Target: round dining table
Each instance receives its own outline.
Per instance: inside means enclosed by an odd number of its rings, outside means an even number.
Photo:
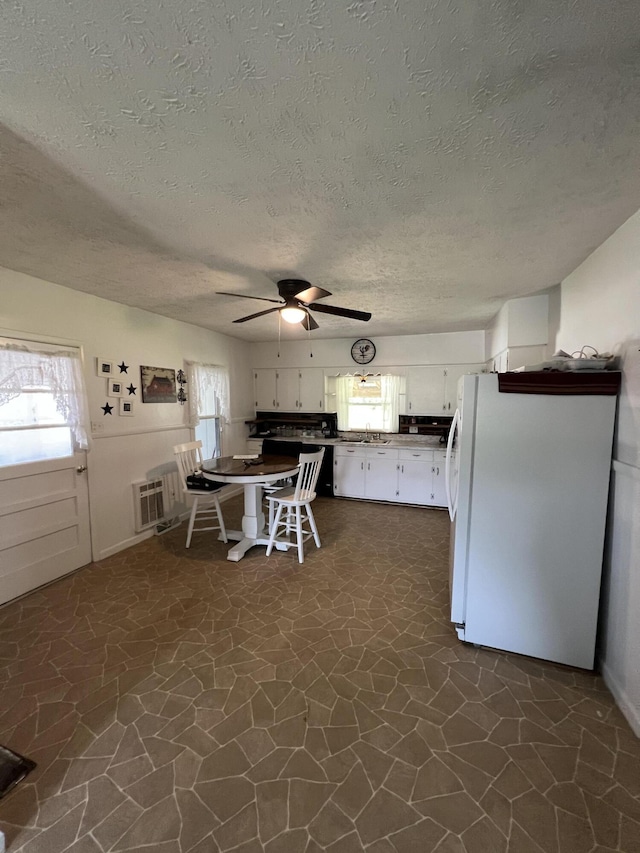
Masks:
[[[265,517],[262,507],[262,486],[293,476],[298,472],[299,462],[291,457],[263,455],[257,458],[237,458],[230,456],[206,460],[201,469],[204,476],[215,481],[234,484],[242,484],[244,488],[244,513],[242,521],[242,531],[227,531],[227,538],[237,542],[228,552],[227,559],[236,562],[240,560],[249,549],[257,545],[268,545],[269,533],[265,526]],[[287,546],[282,545],[280,550]]]

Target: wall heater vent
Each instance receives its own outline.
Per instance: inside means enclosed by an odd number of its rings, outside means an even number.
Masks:
[[[135,516],[135,526],[136,532],[141,532],[157,525],[165,520],[165,508],[166,502],[165,498],[164,479],[160,477],[149,481],[140,481],[133,483]]]

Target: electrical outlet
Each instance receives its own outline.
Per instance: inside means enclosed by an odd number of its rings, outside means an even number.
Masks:
[[[104,424],[105,423],[92,421],[91,424],[91,431],[95,434],[104,432]]]

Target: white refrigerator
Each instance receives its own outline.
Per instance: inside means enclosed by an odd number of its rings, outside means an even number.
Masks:
[[[450,575],[451,617],[460,638],[466,642],[593,670],[616,403],[616,396],[592,395],[587,396],[500,393],[497,374],[463,376],[458,387],[458,407],[449,437],[446,480],[452,526]]]

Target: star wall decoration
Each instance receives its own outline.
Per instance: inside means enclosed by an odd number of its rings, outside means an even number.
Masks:
[[[120,373],[127,373],[128,371],[128,365],[126,365],[123,360],[118,366],[120,370]]]
[[[105,406],[101,407],[105,416],[107,415],[111,415],[113,410],[113,406],[112,406],[108,403],[106,403]]]
[[[136,390],[136,386],[133,386],[131,383],[127,388],[129,395],[135,395]]]

